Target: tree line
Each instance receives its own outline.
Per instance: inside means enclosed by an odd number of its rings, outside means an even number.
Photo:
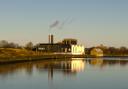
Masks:
[[[109,47],[105,46],[101,45],[103,46],[98,46],[98,48],[102,49],[105,56],[106,55],[113,55],[111,56],[116,55],[120,56],[124,55],[128,55],[128,48],[124,46],[118,48],[116,47]]]
[[[22,46],[18,44],[13,42],[9,42],[5,40],[1,40],[0,43],[0,48],[22,48],[29,49],[29,50],[33,48],[33,43],[31,42],[26,43],[24,46]]]
[[[118,48],[114,47],[109,47],[102,45],[96,47],[99,48],[102,50],[103,50],[104,55],[108,56],[106,55],[113,55],[111,56],[116,55],[128,55],[128,48],[123,46]],[[32,50],[34,46],[32,42],[28,42],[23,46],[22,46],[18,44],[13,42],[9,42],[5,40],[1,40],[0,43],[0,48],[24,48],[28,50]],[[85,48],[85,53],[88,54],[88,52]],[[88,49],[94,48],[95,47],[92,47]]]

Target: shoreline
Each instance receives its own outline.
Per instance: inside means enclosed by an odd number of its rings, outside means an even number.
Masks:
[[[23,62],[33,61],[44,60],[56,59],[60,59],[73,58],[86,58],[86,56],[84,55],[70,55],[56,54],[46,54],[44,55],[39,55],[33,56],[29,56],[19,57],[21,56],[17,57],[19,56],[15,57],[3,57],[5,58],[0,57],[0,64],[12,63]]]
[[[128,58],[128,56],[110,56],[96,57],[84,55],[72,55],[66,54],[68,55],[64,54],[66,55],[62,54],[46,54],[48,55],[44,54],[46,55],[42,55],[30,56],[26,56],[22,57],[24,56],[20,57],[21,56],[17,57],[19,56],[15,57],[3,57],[5,58],[0,57],[0,64],[14,63],[27,62],[32,61],[47,60],[56,59],[60,59],[75,58]]]
[[[25,62],[33,61],[44,60],[60,59],[64,59],[79,58],[128,58],[128,55],[106,55],[102,57],[97,57],[85,54],[81,55],[64,54],[58,54],[47,52],[37,52],[29,50],[24,49],[20,49],[6,48],[0,48],[0,64],[12,63]]]

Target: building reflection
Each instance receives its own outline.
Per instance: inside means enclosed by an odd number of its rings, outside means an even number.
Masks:
[[[105,58],[107,59],[103,58],[93,58],[86,61],[87,62],[91,65],[94,66],[102,67],[102,68],[106,66],[113,66],[117,65],[124,66],[128,65],[128,59],[120,59],[114,58],[116,59]]]
[[[29,74],[29,76],[33,74],[33,72],[38,72],[42,73],[47,72],[48,74],[48,78],[51,79],[53,78],[55,73],[61,73],[65,75],[71,75],[71,76],[75,75],[80,72],[84,70],[86,70],[86,65],[96,66],[100,68],[103,68],[107,66],[116,66],[114,65],[123,66],[127,66],[128,64],[128,60],[126,59],[106,59],[98,58],[88,59],[90,60],[86,59],[80,59],[76,58],[74,59],[62,59],[46,60],[40,61],[28,62],[22,63],[8,64],[4,65],[0,64],[0,77],[3,76],[1,77],[6,77],[8,75],[16,73],[21,73],[19,72],[24,71],[28,76]]]
[[[71,64],[71,71],[74,72],[79,72],[84,70],[85,66],[85,61],[84,60],[76,59],[78,60],[74,59],[76,60],[72,60],[70,64]]]
[[[26,74],[31,75],[32,75],[32,74],[34,71],[35,68],[37,72],[42,72],[42,73],[47,71],[48,72],[48,76],[51,80],[53,78],[54,74],[54,72],[60,72],[67,75],[72,75],[76,74],[81,71],[84,70],[85,66],[85,60],[83,59],[59,59],[57,60],[46,60],[40,61],[30,62],[20,63],[12,64],[0,65],[0,76],[5,76],[9,74],[16,73],[16,72],[24,70]]]
[[[41,70],[46,69],[48,70],[48,75],[49,79],[52,79],[54,74],[54,72],[61,72],[65,75],[72,75],[77,74],[77,73],[82,71],[82,69],[83,71],[85,67],[85,63],[84,59],[69,59],[64,61],[56,60],[52,60],[54,61],[47,62],[43,65],[37,65],[36,67],[40,72],[44,72]]]
[[[99,58],[94,59],[90,60],[90,64],[96,66],[102,66],[103,64],[103,59]]]

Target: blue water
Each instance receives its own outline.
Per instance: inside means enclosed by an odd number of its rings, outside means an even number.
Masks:
[[[97,58],[93,59],[89,58],[90,59],[84,59],[77,58],[73,59],[69,59],[51,60],[47,60],[32,62],[20,63],[12,64],[0,65],[0,89],[128,89],[128,58],[122,59],[124,58],[103,58],[105,59]]]

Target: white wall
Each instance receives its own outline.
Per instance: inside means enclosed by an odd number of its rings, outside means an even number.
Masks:
[[[80,55],[85,54],[84,49],[86,48],[82,45],[72,45],[71,48],[71,54],[76,55]]]

